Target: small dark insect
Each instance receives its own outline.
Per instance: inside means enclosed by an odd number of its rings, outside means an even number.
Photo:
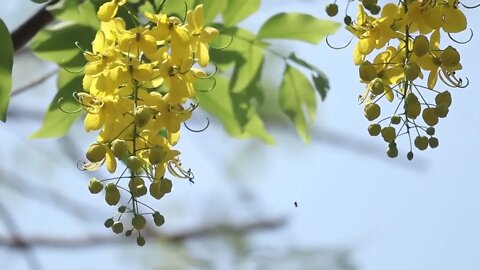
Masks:
[[[294,203],[295,208],[296,207],[298,207],[298,204],[296,200]]]

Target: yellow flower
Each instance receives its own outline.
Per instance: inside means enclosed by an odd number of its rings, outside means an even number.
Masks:
[[[180,19],[176,17],[168,17],[164,14],[159,14],[155,15],[148,12],[143,13],[147,19],[152,22],[156,24],[151,30],[150,28],[150,34],[155,37],[156,41],[166,41],[166,43],[170,43],[171,52],[171,56],[175,61],[180,62],[183,58],[187,57],[191,54],[190,49],[190,35],[187,28],[182,23]]]
[[[115,17],[119,7],[120,6],[124,5],[127,1],[128,0],[112,0],[109,2],[105,3],[101,5],[97,13],[98,18],[102,21],[108,21]]]
[[[187,14],[187,28],[192,38],[191,43],[192,51],[198,59],[200,65],[204,67],[208,65],[209,60],[208,45],[219,33],[217,29],[210,27],[204,27],[203,9],[203,5],[198,5],[194,11],[189,11]]]
[[[131,57],[139,56],[141,52],[149,54],[153,53],[157,50],[156,39],[149,33],[151,32],[143,27],[138,27],[124,32],[119,38],[119,49]]]
[[[467,25],[467,21],[465,16],[462,11],[458,10],[458,6],[459,0],[449,0],[443,7],[442,11],[444,19],[444,23],[442,29],[446,32],[451,33],[455,33],[460,32],[466,29]]]
[[[437,5],[432,6],[428,3],[424,2],[414,1],[409,4],[407,14],[409,30],[411,32],[419,31],[422,34],[427,34],[431,32],[436,29],[438,29],[443,26],[442,8]]]
[[[402,34],[393,30],[392,27],[394,24],[398,11],[397,6],[393,4],[388,4],[383,7],[380,18],[376,19],[366,15],[362,5],[359,5],[359,9],[356,24],[352,26],[348,26],[347,29],[359,38],[359,40],[354,50],[354,56],[353,56],[355,64],[358,65],[364,61],[366,55],[370,54],[375,49],[379,49],[383,47],[392,39],[399,38],[397,39],[404,38]]]

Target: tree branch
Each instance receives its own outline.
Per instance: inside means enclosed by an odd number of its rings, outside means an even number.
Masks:
[[[33,236],[25,237],[17,235],[6,237],[0,237],[0,246],[4,246],[12,248],[21,249],[32,247],[41,248],[59,249],[70,248],[82,248],[97,247],[100,245],[132,244],[132,239],[117,235],[101,235],[79,236]],[[142,231],[142,235],[147,238],[163,238],[175,242],[182,242],[188,240],[214,235],[223,232],[249,233],[259,231],[276,229],[284,225],[287,221],[283,218],[272,218],[270,219],[260,220],[242,224],[219,224],[212,226],[207,226],[174,233],[160,233],[154,230],[148,230]]]
[[[76,217],[82,220],[86,220],[91,219],[101,213],[95,209],[92,209],[86,206],[71,200],[70,198],[52,190],[32,183],[21,176],[12,172],[0,171],[0,176],[2,179],[0,185],[16,191],[23,196],[36,201],[47,203]]]
[[[5,225],[7,230],[11,237],[9,240],[13,242],[18,242],[16,235],[18,235],[18,227],[13,217],[12,217],[3,203],[0,203],[0,218]],[[32,246],[27,243],[22,243],[22,248],[24,252],[25,257],[29,266],[33,270],[41,270],[42,268],[39,262],[33,253]]]
[[[32,88],[44,82],[58,73],[58,69],[54,69],[52,70],[37,78],[36,78],[30,82],[25,85],[13,90],[11,94],[11,97],[13,97],[17,95],[27,91]]]
[[[21,25],[11,34],[11,38],[13,43],[14,50],[15,52],[19,50],[29,42],[35,35],[39,31],[54,19],[52,15],[47,11],[47,7],[54,4],[60,0],[51,0],[48,4],[44,6],[35,14],[25,22]]]

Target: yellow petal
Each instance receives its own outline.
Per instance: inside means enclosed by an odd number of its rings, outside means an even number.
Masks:
[[[462,31],[466,29],[467,23],[466,18],[462,11],[456,8],[444,8],[444,13],[443,13],[445,20],[445,22],[442,28],[446,32],[453,33],[457,33]]]
[[[439,29],[443,24],[444,23],[442,13],[442,9],[440,6],[436,6],[432,8],[428,8],[424,14],[423,18],[428,26],[434,29]]]
[[[103,125],[105,121],[105,116],[103,113],[99,112],[100,113],[87,113],[87,114],[84,121],[84,126],[86,131],[89,132],[91,131],[100,129]]]
[[[387,85],[394,85],[401,81],[404,77],[404,73],[402,68],[398,67],[394,67],[396,68],[391,68],[384,71],[383,74],[382,78]]]
[[[152,28],[149,32],[149,34],[153,36],[158,41],[167,39],[170,33],[168,24],[158,24],[157,26]]]
[[[365,57],[366,56],[360,53],[358,48],[359,46],[358,42],[355,46],[353,53],[353,60],[355,65],[359,65],[364,62]]]
[[[152,35],[144,34],[142,39],[140,40],[139,45],[140,49],[147,54],[152,54],[156,52],[157,48],[156,41],[154,37]]]
[[[198,49],[197,53],[199,60],[199,62],[200,66],[205,67],[208,65],[209,61],[209,52],[207,46],[203,43],[199,43],[198,45]]]
[[[100,75],[102,76],[97,77],[93,85],[95,90],[97,90],[101,92],[110,92],[114,90],[117,86],[113,80],[108,76]]]
[[[392,88],[386,85],[384,88],[385,94],[386,99],[390,102],[392,102],[394,98],[394,94]]]
[[[434,88],[437,82],[438,77],[438,73],[437,70],[436,70],[429,72],[427,87],[431,89],[435,89]]]
[[[98,18],[102,21],[106,21],[105,22],[110,20],[115,16],[118,9],[117,3],[116,5],[113,0],[110,2],[104,3],[99,9],[97,13]]]
[[[180,136],[180,132],[168,132],[168,140],[169,144],[173,146],[173,145],[177,145],[176,144],[179,140]]]
[[[194,11],[194,20],[197,28],[202,28],[204,24],[204,17],[203,4],[201,4],[197,6]]]
[[[102,31],[98,31],[96,34],[95,38],[92,43],[92,52],[96,54],[105,50],[105,36],[103,32]]]
[[[152,68],[150,64],[142,64],[140,65],[134,69],[133,74],[133,76],[136,80],[141,81],[147,81],[151,79],[152,77]]]
[[[364,54],[362,55],[367,55],[373,51],[374,47],[374,43],[372,39],[364,37],[365,38],[360,38],[360,40],[358,42],[358,49],[359,53]]]
[[[155,171],[154,178],[157,179],[162,179],[164,176],[166,171],[166,167],[165,169],[166,164],[164,163],[160,163],[155,166]]]
[[[106,167],[109,172],[113,174],[116,171],[117,165],[116,159],[113,152],[110,148],[106,147],[106,157],[105,161]]]
[[[437,49],[439,47],[440,39],[440,33],[438,29],[434,31],[433,31],[430,38],[430,45],[431,49]]]
[[[83,88],[85,91],[89,92],[90,90],[90,89],[92,82],[92,77],[87,75],[86,74],[83,78],[82,82]]]

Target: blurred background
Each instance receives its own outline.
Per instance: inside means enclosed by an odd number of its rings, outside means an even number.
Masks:
[[[212,118],[209,128],[202,133],[183,132],[179,146],[184,164],[195,172],[195,184],[180,180],[175,181],[173,192],[154,205],[167,219],[162,229],[150,231],[145,248],[137,247],[134,240],[115,235],[103,227],[103,221],[115,211],[104,203],[102,196],[92,196],[87,189],[88,180],[92,175],[106,176],[106,172],[87,173],[77,170],[77,161],[84,158],[84,150],[95,138],[95,134],[86,134],[79,120],[67,136],[61,139],[29,140],[28,136],[40,127],[44,112],[56,91],[55,76],[47,76],[58,67],[39,60],[26,48],[16,53],[14,71],[14,89],[19,89],[43,77],[47,79],[12,97],[7,124],[0,124],[1,143],[0,186],[0,269],[256,269],[369,270],[480,269],[479,245],[480,241],[480,206],[478,166],[480,110],[475,109],[480,98],[476,49],[480,47],[480,38],[475,36],[469,44],[457,46],[462,55],[463,70],[460,75],[470,77],[470,87],[452,90],[453,102],[449,116],[437,126],[440,148],[417,153],[413,161],[406,160],[407,147],[401,147],[398,159],[386,158],[386,145],[377,138],[371,138],[367,132],[368,123],[357,100],[363,89],[351,57],[354,44],[343,50],[334,50],[323,44],[315,46],[294,42],[277,42],[275,50],[292,50],[324,71],[330,80],[330,91],[325,101],[320,103],[311,143],[304,145],[287,119],[272,119],[266,122],[267,129],[277,140],[273,147],[257,140],[237,140],[228,136],[219,122]],[[298,1],[264,0],[259,12],[240,24],[255,32],[268,17],[283,11],[303,12],[327,19],[324,9],[326,1]],[[29,1],[3,1],[0,16],[12,31],[41,7]],[[271,54],[266,64],[273,72],[264,74],[262,82],[267,88],[278,89],[280,78],[273,77],[282,67]],[[328,40],[335,46],[346,44],[352,35],[342,29]],[[191,126],[201,126],[206,114],[193,117]],[[480,28],[477,20],[470,20],[475,35]],[[476,10],[468,10],[466,15],[474,19]]]

